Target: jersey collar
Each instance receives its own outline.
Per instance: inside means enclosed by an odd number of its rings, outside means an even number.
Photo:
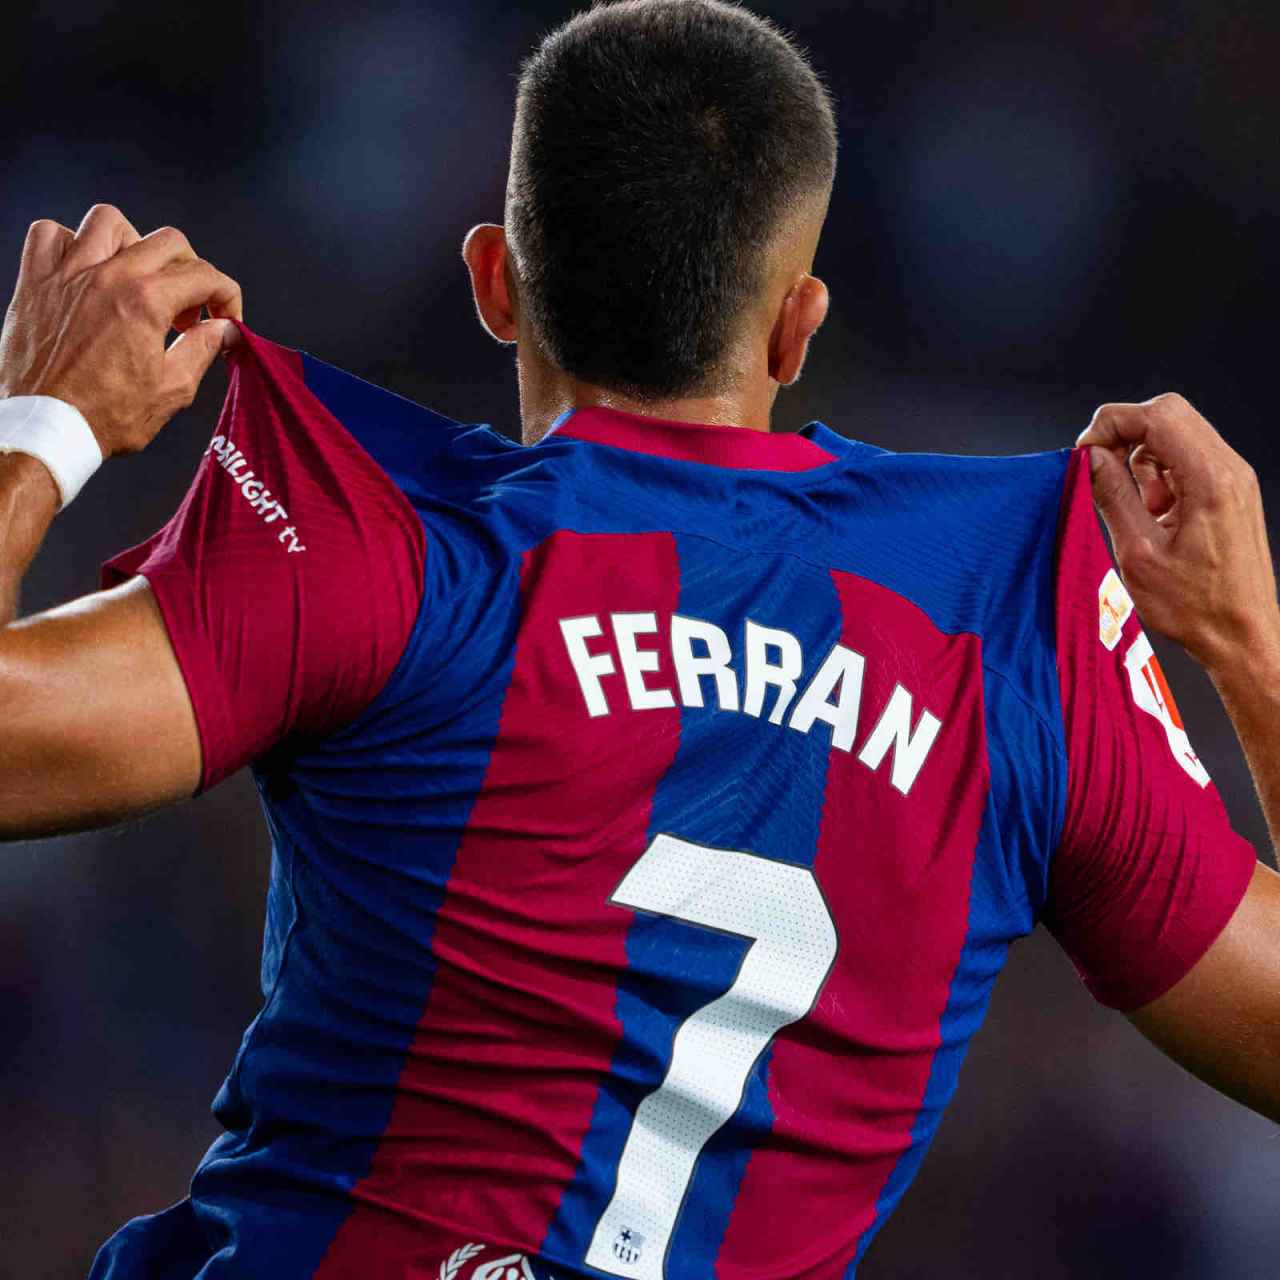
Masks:
[[[836,460],[834,455],[800,434],[769,433],[738,427],[667,420],[599,406],[570,409],[554,423],[547,437],[570,438],[664,458],[730,468],[794,472],[810,470]]]

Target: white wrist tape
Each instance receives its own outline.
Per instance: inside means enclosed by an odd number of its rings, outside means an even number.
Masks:
[[[35,457],[45,465],[53,476],[61,497],[61,507],[65,508],[77,495],[85,483],[103,463],[103,456],[95,436],[81,412],[67,402],[50,396],[17,396],[0,399],[0,453],[21,452]]]

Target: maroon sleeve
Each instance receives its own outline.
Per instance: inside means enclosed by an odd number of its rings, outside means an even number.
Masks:
[[[1247,888],[1257,858],[1253,847],[1232,830],[1218,792],[1192,749],[1167,682],[1111,558],[1093,506],[1086,449],[1077,449],[1069,463],[1059,535],[1056,594],[1057,657],[1068,764],[1066,813],[1061,842],[1052,864],[1045,922],[1068,953],[1089,990],[1104,1004],[1131,1011],[1157,998],[1187,973],[1224,928]]]
[[[291,736],[323,735],[353,720],[374,700],[403,653],[422,599],[424,536],[421,521],[397,485],[304,384],[300,355],[246,331],[231,357],[231,384],[212,440],[178,512],[157,534],[105,562],[102,585],[111,586],[137,573],[146,578],[159,606],[191,697],[203,752],[202,791]]]

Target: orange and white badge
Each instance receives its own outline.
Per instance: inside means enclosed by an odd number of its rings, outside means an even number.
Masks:
[[[1124,624],[1133,611],[1133,601],[1115,569],[1111,568],[1105,575],[1099,587],[1099,631],[1100,639],[1105,648],[1110,651],[1115,649],[1121,637]]]

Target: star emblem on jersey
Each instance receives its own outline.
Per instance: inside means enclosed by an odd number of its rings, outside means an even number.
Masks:
[[[1133,611],[1133,600],[1113,567],[1103,578],[1099,588],[1100,639],[1106,650],[1113,651],[1119,643],[1125,622]]]
[[[618,1233],[613,1245],[613,1251],[616,1257],[621,1261],[628,1264],[634,1264],[640,1262],[645,1238],[641,1233],[625,1227]]]

